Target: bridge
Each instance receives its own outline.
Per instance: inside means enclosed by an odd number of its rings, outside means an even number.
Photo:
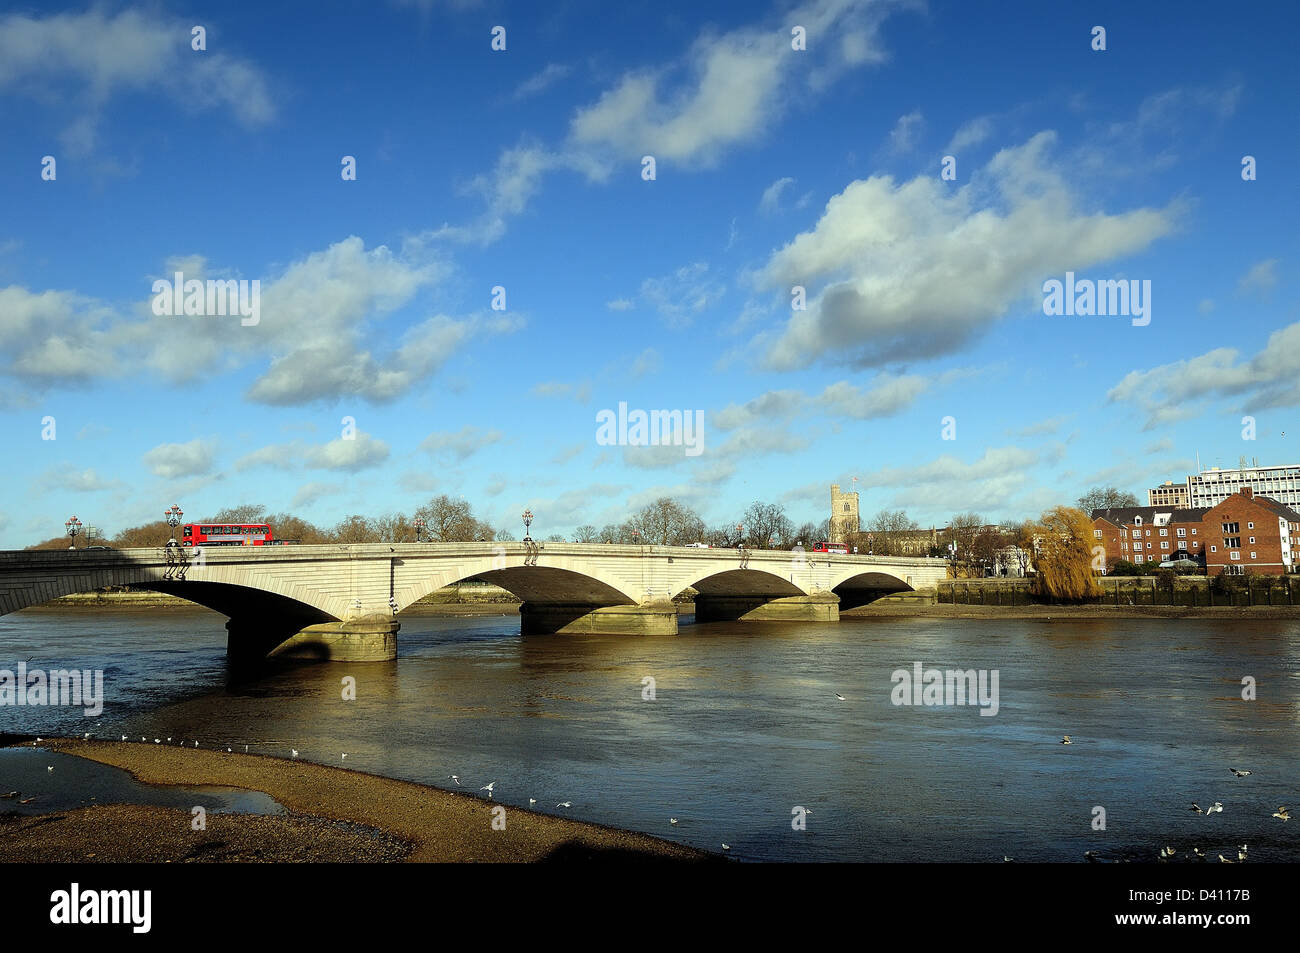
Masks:
[[[459,581],[477,579],[500,586],[520,598],[522,633],[676,634],[675,596],[694,588],[697,621],[745,620],[838,621],[839,609],[861,605],[885,593],[933,587],[946,576],[946,564],[940,559],[634,545],[523,542],[352,544],[0,552],[0,616],[65,595],[111,586],[129,586],[172,594],[227,615],[228,655],[232,660],[254,660],[286,652],[342,661],[385,661],[396,657],[397,614],[428,594]]]

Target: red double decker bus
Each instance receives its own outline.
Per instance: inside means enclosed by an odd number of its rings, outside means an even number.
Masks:
[[[276,543],[270,527],[264,524],[185,524],[183,528],[183,544],[189,546],[205,546],[272,545]]]
[[[812,549],[813,552],[823,553],[846,554],[848,553],[847,545],[842,543],[833,543],[825,541],[814,542]]]

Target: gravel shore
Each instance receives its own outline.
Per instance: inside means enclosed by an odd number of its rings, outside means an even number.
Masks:
[[[288,809],[287,815],[208,814],[206,831],[191,831],[188,812],[120,803],[30,817],[0,816],[0,861],[324,861],[519,862],[553,860],[717,860],[715,855],[646,835],[536,813],[469,795],[302,761],[157,745],[45,738],[41,747],[119,767],[146,784],[236,787],[264,792]],[[494,808],[504,808],[505,830],[494,829]]]

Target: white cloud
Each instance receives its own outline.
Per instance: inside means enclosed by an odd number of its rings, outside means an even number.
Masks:
[[[1276,267],[1279,259],[1272,258],[1255,263],[1238,282],[1237,290],[1239,294],[1247,295],[1252,294],[1263,296],[1275,286],[1277,282]]]
[[[540,71],[527,79],[516,88],[514,95],[514,100],[520,100],[537,95],[568,75],[572,70],[571,66],[555,63],[550,63]]]
[[[432,433],[421,442],[420,448],[438,457],[452,460],[458,463],[463,461],[478,451],[502,439],[502,433],[495,429],[485,431],[467,424],[459,432],[448,432]]]
[[[617,312],[624,312],[634,309],[635,305],[633,301],[625,298],[621,298],[606,302],[606,306],[609,310]]]
[[[185,443],[172,443],[160,444],[144,454],[143,461],[146,467],[154,474],[165,479],[175,479],[183,477],[206,476],[213,470],[215,455],[215,444],[211,441],[196,438]]]
[[[659,351],[654,348],[647,348],[639,354],[632,364],[628,374],[634,380],[656,372],[661,368],[662,360]]]
[[[965,149],[976,147],[991,137],[993,130],[993,119],[989,116],[980,116],[968,121],[959,127],[945,148],[944,153],[956,156]]]
[[[925,122],[921,110],[917,109],[905,115],[900,116],[890,133],[889,140],[889,150],[895,154],[902,154],[914,150]]]
[[[1046,131],[1018,147],[1001,150],[967,185],[953,191],[931,174],[898,184],[888,175],[855,181],[829,201],[820,222],[772,255],[761,277],[765,285],[786,295],[790,286],[824,283],[806,311],[794,313],[776,340],[768,339],[764,363],[772,369],[793,370],[825,356],[866,366],[956,352],[994,323],[1018,300],[1030,300],[1047,276],[1085,268],[1137,252],[1174,230],[1177,207],[1142,208],[1114,215],[1081,211],[1063,176],[1047,164],[1046,155],[1056,136]]]
[[[781,197],[784,191],[797,182],[794,178],[786,176],[776,180],[764,190],[759,203],[759,210],[764,214],[772,214],[779,210]]]
[[[43,103],[48,103],[51,95],[68,98],[75,114],[63,135],[64,146],[75,154],[86,154],[96,145],[100,112],[111,99],[120,95],[163,92],[189,108],[226,108],[241,122],[252,127],[271,121],[276,111],[265,77],[255,66],[211,44],[206,52],[191,51],[191,21],[160,18],[131,9],[112,13],[98,6],[87,11],[38,17],[14,13],[0,20],[0,92],[40,89]]]
[[[680,267],[669,275],[644,280],[640,290],[641,297],[656,309],[671,327],[683,327],[689,325],[695,317],[718,303],[725,296],[725,287],[710,276],[708,264],[703,261]]]
[[[390,449],[387,443],[358,430],[352,437],[338,437],[324,444],[309,444],[303,441],[267,445],[240,458],[234,466],[240,471],[263,466],[284,470],[304,468],[351,472],[357,472],[378,466],[390,457]]]

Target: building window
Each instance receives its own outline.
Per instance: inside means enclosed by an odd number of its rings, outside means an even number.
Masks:
[[[1252,551],[1250,554],[1250,558],[1252,559],[1256,559],[1256,552]]]
[[[1255,527],[1254,526],[1253,522],[1248,522],[1248,529],[1252,529]]]
[[[1235,550],[1230,553],[1230,558],[1233,560],[1240,560],[1240,552]]]
[[[1238,534],[1239,530],[1239,522],[1234,522],[1232,523],[1222,523],[1222,531],[1225,536]]]
[[[1211,545],[1211,552],[1217,552],[1217,546],[1213,545]]]
[[[1167,536],[1169,531],[1165,528],[1161,528],[1159,532],[1161,537]]]
[[[1169,548],[1169,543],[1167,542],[1162,542],[1161,545],[1161,549],[1164,550],[1168,550]]]
[[[1197,528],[1193,528],[1191,531],[1191,535],[1195,536],[1196,534],[1197,536]]]
[[[1097,539],[1101,539],[1103,534],[1101,529],[1095,529],[1094,532],[1094,537]]]
[[[1180,538],[1185,538],[1186,534],[1186,528],[1178,528],[1176,534]]]
[[[1253,536],[1249,537],[1249,542],[1252,544],[1256,543],[1255,542],[1255,538],[1256,537]]]

